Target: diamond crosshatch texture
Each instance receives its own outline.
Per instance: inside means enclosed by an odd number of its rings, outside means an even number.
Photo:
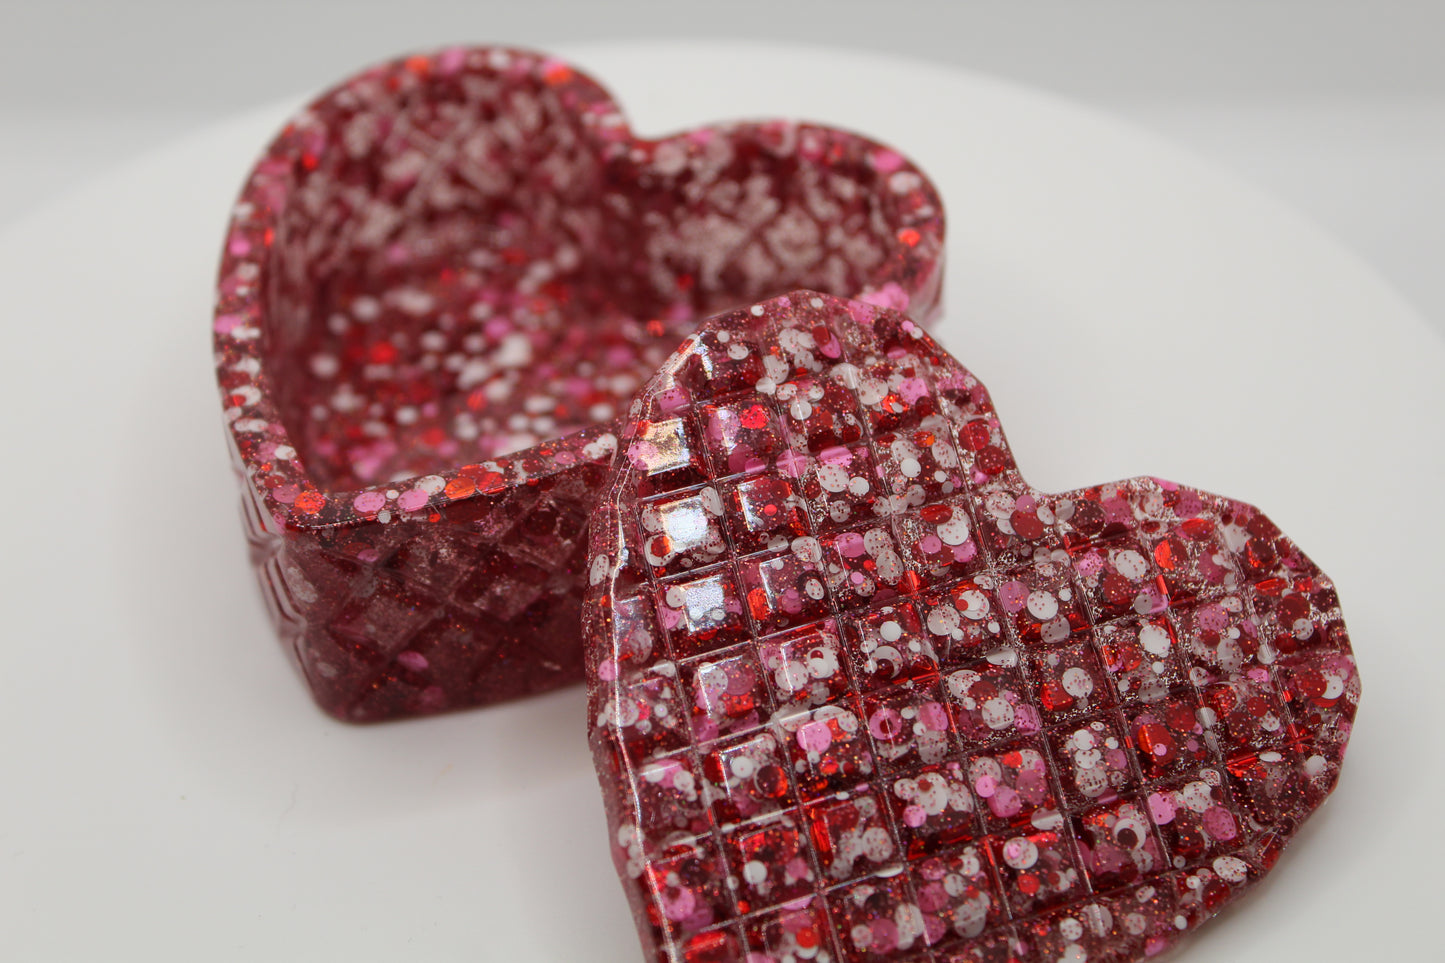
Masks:
[[[521,50],[450,48],[373,67],[322,96],[285,127],[250,173],[226,236],[214,318],[216,366],[252,552],[276,627],[321,707],[344,720],[371,721],[488,703],[581,680],[577,632],[588,517],[615,451],[617,423],[629,399],[703,317],[803,284],[932,315],[941,285],[943,212],[934,187],[907,159],[888,147],[843,130],[785,120],[706,126],[655,140],[638,138],[604,88],[563,61]],[[719,410],[708,440],[757,436],[750,411]],[[715,383],[751,385],[753,358],[710,355]],[[684,458],[674,479],[701,478],[711,467]],[[658,506],[689,518],[695,508]]]
[[[1253,506],[1147,477],[1052,496],[1023,482],[984,386],[903,314],[804,290],[713,319],[679,349],[633,404],[614,481],[592,522],[585,622],[591,735],[617,862],[649,960],[704,961],[1136,961],[1168,948],[1267,873],[1290,837],[1335,785],[1360,687],[1333,584]]]

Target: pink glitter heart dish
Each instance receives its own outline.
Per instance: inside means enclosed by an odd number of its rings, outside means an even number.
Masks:
[[[378,720],[488,703],[582,679],[578,617],[588,519],[614,453],[617,419],[629,398],[702,318],[803,284],[931,315],[941,284],[943,214],[933,185],[897,152],[851,133],[784,120],[711,126],[658,140],[637,139],[605,89],[563,62],[516,50],[477,47],[408,58],[364,72],[319,98],[279,134],[246,182],[225,242],[214,323],[216,363],[252,552],[277,630],[323,709],[345,720]]]
[[[1024,483],[984,386],[901,312],[801,291],[711,320],[666,363],[633,405],[614,479],[594,516],[584,630],[589,676],[589,732],[606,807],[612,851],[649,960],[756,963],[1139,961],[1164,951],[1258,882],[1336,782],[1361,689],[1335,591],[1329,579],[1254,506],[1148,477],[1052,495]]]

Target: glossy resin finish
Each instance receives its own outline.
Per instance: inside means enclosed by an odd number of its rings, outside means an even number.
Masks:
[[[586,623],[591,734],[616,860],[650,961],[1135,961],[1162,952],[1256,883],[1336,782],[1360,688],[1332,583],[1254,506],[1149,477],[1049,495],[1024,483],[984,386],[902,313],[801,291],[711,320],[660,370],[632,409],[615,477],[593,521]]]
[[[588,517],[615,450],[616,416],[701,317],[803,284],[930,314],[941,283],[942,211],[930,182],[895,151],[845,131],[784,121],[708,126],[656,141],[638,140],[605,90],[563,62],[523,51],[477,47],[408,58],[369,70],[322,96],[285,128],[259,161],[243,190],[225,244],[214,323],[217,370],[233,453],[244,480],[246,527],[275,624],[322,707],[343,719],[376,720],[489,702],[580,680],[579,598]]]

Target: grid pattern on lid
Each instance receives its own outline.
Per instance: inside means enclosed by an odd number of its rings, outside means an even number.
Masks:
[[[591,592],[585,610],[592,734],[619,867],[649,952],[671,960],[1052,960],[1076,947],[1130,960],[1159,952],[1267,872],[1283,844],[1333,786],[1360,690],[1334,591],[1320,571],[1253,507],[1152,478],[1051,496],[1022,482],[984,387],[905,316],[867,305],[800,291],[714,320],[653,379],[621,441],[623,462],[592,530]],[[750,366],[751,383],[716,379],[718,353]]]

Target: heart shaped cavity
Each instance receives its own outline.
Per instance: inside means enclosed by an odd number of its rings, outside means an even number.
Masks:
[[[618,471],[592,525],[590,583],[584,626],[590,689],[590,731],[618,867],[649,959],[685,961],[1133,961],[1158,954],[1256,883],[1336,782],[1360,689],[1333,585],[1257,508],[1155,478],[1138,478],[1054,496],[1024,483],[984,386],[902,313],[802,291],[710,320],[648,384],[622,437]]]
[[[516,50],[475,47],[410,58],[369,70],[321,97],[288,125],[257,164],[242,194],[226,242],[215,321],[217,365],[236,461],[248,480],[248,530],[275,622],[324,708],[346,719],[377,719],[491,701],[576,680],[582,674],[576,626],[585,523],[614,447],[614,420],[637,389],[703,316],[803,284],[931,314],[941,281],[942,211],[932,185],[898,152],[848,132],[785,120],[710,126],[658,140],[637,139],[605,90],[564,62]]]

